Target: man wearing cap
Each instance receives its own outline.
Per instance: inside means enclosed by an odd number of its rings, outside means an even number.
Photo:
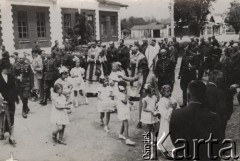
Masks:
[[[108,65],[107,75],[109,75],[111,73],[112,65],[113,62],[117,62],[118,60],[118,51],[116,47],[115,46],[114,42],[112,40],[109,44],[109,47],[107,49],[107,67]]]
[[[23,118],[27,118],[27,115],[30,110],[28,106],[28,98],[30,94],[30,92],[33,87],[33,72],[31,68],[30,64],[25,61],[25,57],[22,53],[18,55],[18,62],[16,62],[13,68],[15,70],[13,70],[16,80],[17,87],[18,91],[18,93],[22,101],[23,106],[22,113]]]
[[[43,62],[43,71],[42,69],[43,77],[43,91],[44,89],[43,97],[43,101],[40,102],[40,104],[44,106],[47,105],[47,98],[50,98],[50,90],[53,86],[54,85],[54,81],[55,81],[58,74],[58,73],[55,61],[54,60],[52,57],[52,55],[48,54],[47,53],[46,58]]]
[[[158,79],[158,87],[160,91],[163,85],[170,85],[173,89],[174,79],[174,70],[175,66],[174,62],[171,61],[170,58],[167,57],[167,51],[164,49],[163,48],[160,52],[158,60],[156,64],[156,66],[154,72],[156,76]]]
[[[156,58],[158,53],[159,53],[160,48],[158,44],[156,44],[156,40],[154,38],[151,42],[150,46],[149,44],[146,50],[145,55],[148,61],[149,68],[152,70],[153,70],[154,64],[153,62],[155,58]]]
[[[127,77],[128,76],[129,76],[128,70],[127,70],[129,66],[130,60],[130,56],[128,47],[125,45],[124,44],[124,40],[122,39],[120,39],[120,44],[118,48],[118,61],[123,65],[121,66],[124,71]]]

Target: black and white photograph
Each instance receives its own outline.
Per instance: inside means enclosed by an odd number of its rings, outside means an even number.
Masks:
[[[144,161],[148,160],[159,161],[240,161],[240,0],[0,0],[0,161]]]

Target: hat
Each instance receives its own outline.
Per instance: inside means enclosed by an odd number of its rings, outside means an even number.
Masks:
[[[59,73],[61,74],[67,72],[68,72],[68,68],[64,66],[63,66],[59,68]]]

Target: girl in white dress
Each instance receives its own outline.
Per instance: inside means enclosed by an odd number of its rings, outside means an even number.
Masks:
[[[156,96],[152,94],[152,90],[150,86],[146,84],[145,88],[144,86],[144,91],[146,96],[144,97],[142,101],[143,105],[141,117],[141,122],[147,125],[148,131],[150,132],[154,132],[155,130],[155,122],[156,124],[159,120],[158,119],[154,114],[156,112],[156,108],[157,98]]]
[[[67,68],[64,66],[63,66],[59,69],[60,77],[60,78],[55,81],[55,84],[61,84],[63,87],[63,92],[62,92],[63,94],[66,98],[68,102],[72,102],[71,94],[72,92],[73,86],[69,78],[68,73],[68,68]],[[71,113],[71,109],[67,112]],[[71,106],[72,109],[73,105],[73,103]]]
[[[171,115],[173,110],[177,109],[175,108],[180,108],[179,105],[176,100],[171,97],[172,91],[172,89],[170,85],[164,85],[162,88],[161,92],[163,97],[162,97],[158,103],[158,112],[161,116],[160,126],[158,136],[158,141],[162,138],[165,133],[165,137],[169,132],[169,124]],[[166,140],[163,143],[163,147],[165,147],[165,149],[163,148],[160,149],[163,153],[170,154],[174,147],[174,146],[169,136],[168,136]],[[168,151],[169,153],[166,152]]]
[[[73,85],[73,89],[75,100],[74,98],[75,102],[75,106],[76,106],[80,105],[77,103],[79,103],[77,99],[78,93],[78,91],[81,96],[82,94],[85,100],[85,103],[88,104],[88,98],[86,97],[85,88],[85,83],[83,79],[85,72],[85,70],[84,69],[80,67],[80,60],[79,58],[75,58],[75,61],[76,67],[72,68],[70,72],[70,74],[72,78]]]
[[[56,127],[52,134],[53,141],[58,143],[60,144],[67,145],[65,144],[67,143],[63,142],[63,137],[66,125],[67,125],[70,123],[67,111],[67,109],[70,109],[70,106],[71,102],[67,102],[66,97],[62,94],[63,92],[63,86],[60,84],[55,84],[54,86],[54,90],[52,93],[51,97],[53,102],[52,104],[51,123],[56,126]],[[57,139],[57,135],[59,134],[59,139]]]
[[[121,80],[118,84],[118,90],[119,90],[117,94],[116,93],[117,101],[117,106],[118,118],[121,122],[122,120],[122,124],[119,136],[119,139],[123,139],[127,145],[135,145],[135,142],[131,141],[129,138],[128,129],[129,126],[128,121],[130,118],[130,108],[128,100],[127,91],[126,85],[127,86],[126,82],[122,81]]]
[[[111,112],[115,111],[116,105],[115,101],[114,100],[114,89],[112,85],[115,85],[111,83],[110,82],[110,86],[107,80],[105,80],[103,84],[98,91],[98,103],[97,108],[99,113],[100,111],[100,121],[101,125],[104,125],[104,129],[107,133],[109,132],[109,128],[108,125],[110,120],[110,116]],[[103,119],[106,114],[106,118],[105,123],[104,123]]]

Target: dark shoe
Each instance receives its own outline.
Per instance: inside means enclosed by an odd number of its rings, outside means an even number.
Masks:
[[[27,115],[24,111],[22,114],[23,118],[27,118]]]
[[[0,135],[0,140],[4,140],[4,135]]]
[[[52,135],[52,139],[54,143],[57,143],[58,142],[57,137],[57,135],[53,134]]]
[[[9,138],[9,142],[11,145],[15,145],[16,143],[16,141]]]
[[[140,122],[137,124],[137,128],[140,129],[142,128],[142,122]]]
[[[58,144],[67,145],[66,143],[61,140],[57,140],[57,142]]]
[[[30,111],[29,107],[26,111],[26,113],[27,115]]]

